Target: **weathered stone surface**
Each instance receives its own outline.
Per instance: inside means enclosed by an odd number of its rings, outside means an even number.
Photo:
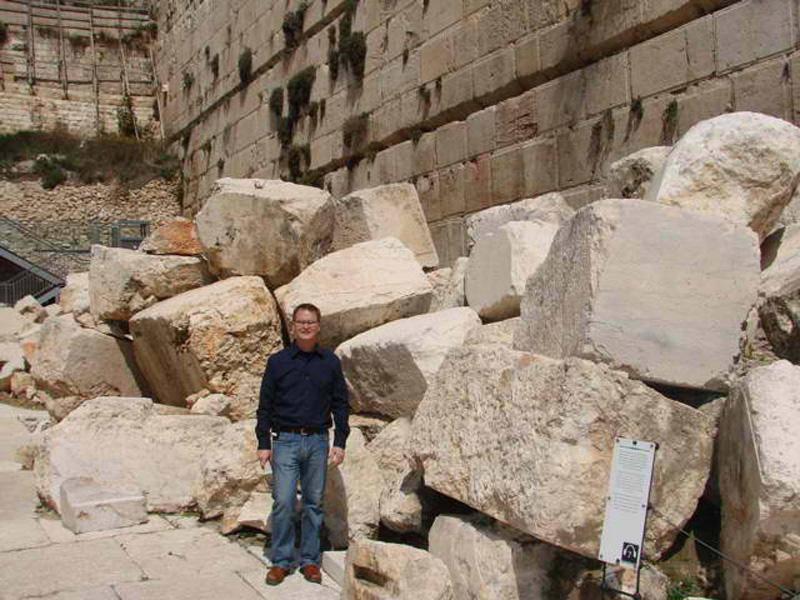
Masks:
[[[231,411],[230,400],[228,397],[222,394],[209,394],[198,399],[191,404],[191,413],[196,414],[202,414],[214,416],[229,416]],[[187,405],[189,403],[187,397]]]
[[[11,380],[14,373],[19,372],[24,372],[26,368],[24,355],[19,344],[12,342],[2,342],[0,345],[0,391],[10,391],[11,387]]]
[[[41,342],[42,332],[43,325],[37,324],[29,324],[26,328],[21,331],[19,335],[19,346],[25,358],[29,365],[33,365]]]
[[[384,485],[380,500],[380,512],[381,522],[390,529],[401,533],[414,531],[422,532],[422,505],[417,492],[422,482],[422,475],[413,458],[413,454],[409,445],[411,433],[411,420],[403,417],[397,419],[383,429],[368,446],[368,450],[372,453],[383,477]]]
[[[265,278],[271,290],[288,283],[308,265],[328,252],[332,241],[333,209],[329,194],[319,189],[276,180],[240,179],[225,178],[217,181],[213,193],[196,217],[197,234],[212,272],[226,277],[236,275],[259,275]]]
[[[202,254],[202,247],[198,238],[195,224],[187,218],[175,218],[164,223],[153,231],[140,245],[138,250],[150,254],[164,254],[190,256],[198,256]]]
[[[39,388],[46,391],[53,397],[76,396],[83,398],[102,396],[140,396],[147,391],[147,387],[133,360],[133,350],[131,342],[108,336],[92,330],[81,328],[70,314],[46,320],[42,328],[39,348],[31,371]]]
[[[257,460],[257,443],[254,432],[256,420],[245,420],[230,425],[221,436],[215,439],[213,444],[206,451],[201,460],[200,474],[196,496],[199,509],[205,519],[221,516],[228,506],[242,506],[247,500],[250,494],[264,477],[264,473]]]
[[[427,274],[430,283],[433,288],[433,296],[429,312],[435,312],[465,306],[466,302],[464,287],[465,277],[468,261],[468,257],[458,257],[452,266],[434,271]]]
[[[657,146],[640,150],[615,162],[610,165],[607,186],[608,198],[645,198],[647,192],[654,177],[661,169],[671,149],[671,146]]]
[[[239,530],[244,527],[259,530],[265,533],[271,533],[271,523],[269,517],[273,502],[271,494],[253,491],[243,506],[229,506],[223,514],[220,531],[224,536]]]
[[[709,212],[722,216],[738,224],[749,226],[762,239],[768,235],[790,201],[800,175],[800,128],[780,119],[757,113],[739,112],[719,116],[699,123],[690,129],[673,148],[663,166],[649,187],[646,199],[670,205]]]
[[[779,229],[768,237],[761,245],[761,264],[762,270],[769,268],[800,253],[800,224],[794,224]]]
[[[480,320],[473,309],[462,307],[393,321],[362,333],[340,345],[336,351],[341,360],[343,371],[350,387],[350,405],[354,412],[375,413],[392,417],[412,416],[423,397],[431,379],[435,376],[448,350],[461,345],[469,334],[480,325]]]
[[[333,202],[335,219],[333,238],[333,250],[341,250],[358,243],[394,236],[412,251],[422,266],[434,268],[438,266],[439,261],[415,187],[407,183],[396,183],[357,191]]]
[[[560,193],[555,192],[532,198],[525,199],[514,203],[498,206],[483,210],[465,218],[468,248],[471,250],[474,245],[483,235],[496,231],[500,226],[513,221],[539,221],[559,225],[571,218],[575,211],[569,206]]]
[[[443,561],[448,568],[456,598],[467,600],[490,598],[498,600],[524,600],[532,598],[556,597],[551,595],[551,570],[560,551],[553,546],[542,543],[520,543],[514,532],[493,523],[481,515],[471,517],[452,515],[439,515],[429,533],[429,550],[432,555]]]
[[[60,507],[63,525],[75,534],[128,527],[147,522],[146,499],[140,491],[120,486],[115,489],[104,488],[88,477],[75,477],[63,481],[60,488]]]
[[[56,426],[45,431],[35,462],[36,487],[40,497],[50,506],[59,509],[61,483],[73,477],[90,477],[102,486],[114,487],[128,485],[134,486],[146,493],[148,512],[179,512],[195,505],[197,488],[205,458],[213,441],[219,440],[231,425],[226,418],[201,416],[161,416],[156,414],[151,400],[143,398],[100,397],[86,402]]]
[[[154,256],[131,250],[94,245],[90,267],[89,286],[91,312],[95,321],[108,320],[126,321],[137,312],[163,300],[189,290],[209,284],[212,280],[205,263],[201,258],[174,256]]]
[[[14,309],[27,320],[37,323],[42,323],[48,316],[47,312],[33,296],[28,295],[19,300],[15,305]]]
[[[60,422],[85,402],[89,399],[85,397],[79,396],[63,396],[53,397],[48,394],[44,395],[44,405],[50,417],[56,422]]]
[[[773,265],[763,272],[761,285],[759,289],[760,300],[758,309],[759,321],[770,344],[776,355],[796,363],[800,361],[800,323],[797,316],[800,305],[800,254]]]
[[[345,461],[339,466],[328,469],[324,500],[325,522],[329,532],[329,539],[334,548],[347,548],[350,542],[360,538],[376,536],[380,519],[380,497],[384,484],[382,476],[374,457],[367,448],[365,439],[359,430],[353,428],[348,439]]]
[[[62,289],[60,293],[59,302],[62,308],[65,313],[73,313],[75,317],[90,312],[89,279],[89,271],[85,272],[71,273],[66,276],[66,284]]]
[[[500,344],[510,348],[513,346],[513,340],[516,329],[520,326],[522,321],[520,317],[513,318],[483,325],[472,333],[465,341],[465,344]]]
[[[723,390],[727,388],[726,373],[738,349],[740,325],[755,300],[759,276],[759,255],[756,237],[748,229],[713,215],[631,199],[600,201],[586,207],[559,230],[547,259],[529,281],[521,307],[523,324],[515,333],[515,348],[555,357],[579,356],[623,370],[643,380],[683,387]]]
[[[409,546],[363,539],[352,543],[347,553],[345,579],[341,596],[342,600],[403,600],[413,598],[417,600],[452,600],[456,598],[447,568],[443,562],[426,551]]]
[[[451,350],[413,419],[411,446],[423,465],[425,485],[467,504],[519,530],[550,543],[590,557],[597,556],[605,504],[606,482],[616,436],[653,441],[661,444],[655,470],[651,503],[679,527],[690,518],[704,489],[710,466],[712,443],[710,421],[703,413],[668,399],[643,384],[605,366],[574,358],[560,361],[491,344]],[[663,520],[650,520],[646,539],[653,557],[665,552],[678,532]]]
[[[275,293],[284,314],[291,315],[295,306],[305,302],[310,302],[320,307],[323,317],[320,339],[323,346],[332,347],[365,331],[394,320],[427,312],[432,298],[432,288],[412,252],[396,239],[391,237],[375,241],[365,242],[326,256],[314,263],[288,285],[278,289]]]
[[[796,433],[800,424],[800,368],[784,360],[752,371],[734,387],[723,411],[716,453],[722,499],[721,550],[735,560],[744,564],[766,579],[790,589],[797,587],[796,577],[800,564],[800,439]],[[764,600],[775,597],[775,589],[732,564],[723,563],[726,597],[732,600]]]
[[[16,341],[18,333],[26,327],[28,322],[25,318],[20,315],[17,311],[10,307],[0,307],[0,342],[5,341]]]
[[[534,222],[509,222],[490,233],[481,236],[473,248],[467,267],[465,279],[465,290],[467,302],[484,320],[499,321],[520,315],[520,304],[528,278],[533,275],[546,258],[559,227],[550,223]]]
[[[151,385],[160,402],[184,407],[186,397],[203,389],[229,396],[231,403],[231,418],[239,419],[252,417],[258,401],[258,391],[267,357],[282,347],[280,317],[274,300],[259,277],[236,277],[184,293],[164,301],[136,314],[130,321],[136,359]]]

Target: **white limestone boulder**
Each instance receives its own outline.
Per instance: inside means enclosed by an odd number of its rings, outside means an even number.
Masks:
[[[558,229],[557,225],[540,222],[508,222],[493,232],[482,236],[475,245],[469,258],[465,278],[465,291],[467,303],[485,320],[496,321],[512,318],[520,314],[520,304],[528,278],[533,275],[546,258]]]
[[[255,420],[245,420],[232,424],[210,445],[201,460],[200,474],[196,495],[198,507],[204,519],[214,518],[222,515],[228,507],[244,505],[251,493],[264,478],[264,473],[259,464],[257,456],[257,441],[255,435]]]
[[[216,416],[229,416],[231,411],[231,406],[230,399],[226,396],[222,394],[209,394],[197,399],[193,404],[192,402],[190,410],[192,414],[202,414]],[[189,403],[189,399],[187,396],[187,406]]]
[[[77,318],[79,315],[90,312],[89,279],[89,271],[84,272],[70,273],[66,276],[66,284],[60,291],[59,303],[64,313],[71,313]]]
[[[696,124],[675,145],[649,188],[645,199],[679,207],[709,212],[751,228],[762,240],[770,233],[793,196],[800,174],[800,128],[786,121],[763,114],[748,112],[737,112],[719,116]]]
[[[422,483],[422,474],[414,460],[412,451],[409,445],[411,434],[411,420],[407,418],[398,418],[382,430],[368,445],[368,449],[373,455],[383,477],[384,485],[380,499],[380,518],[382,523],[391,530],[401,533],[422,531],[422,504],[417,492]]]
[[[514,203],[492,207],[475,213],[464,218],[467,236],[467,246],[470,251],[481,237],[495,231],[507,223],[517,221],[538,221],[559,226],[568,220],[574,215],[575,211],[558,192],[552,192],[538,197],[525,199]]]
[[[24,354],[19,344],[12,342],[0,342],[0,391],[11,391],[11,386],[12,378],[15,373],[26,371],[26,366]]]
[[[14,306],[15,310],[28,321],[36,323],[43,323],[49,315],[45,309],[33,296],[28,295],[20,299]]]
[[[727,388],[726,374],[738,349],[740,327],[756,298],[760,272],[757,238],[750,230],[717,216],[633,199],[598,201],[578,212],[557,234],[547,259],[528,282],[521,306],[522,324],[515,333],[515,348],[557,358],[577,356],[619,368],[642,380],[681,387],[723,390]]]
[[[363,332],[394,320],[426,313],[432,300],[432,287],[412,252],[398,240],[392,237],[363,243],[329,254],[311,265],[289,284],[276,290],[275,294],[284,315],[291,315],[296,305],[310,301],[321,309],[323,317],[320,339],[323,346],[334,348],[342,342]]]
[[[217,181],[210,197],[196,217],[197,234],[212,272],[223,277],[239,275],[258,275],[264,277],[270,289],[289,283],[308,265],[331,250],[334,217],[330,194],[319,189],[276,180],[242,179],[223,178]]]
[[[607,192],[609,198],[645,198],[647,192],[654,177],[661,169],[671,150],[671,146],[656,146],[642,149],[615,162],[610,165],[607,181]]]
[[[423,466],[425,485],[462,502],[540,540],[594,558],[598,551],[615,437],[628,437],[660,443],[651,498],[652,505],[678,527],[690,519],[704,490],[710,467],[713,423],[704,413],[666,398],[645,385],[607,367],[579,359],[556,360],[491,344],[463,346],[450,352],[414,416],[410,446]],[[650,556],[657,558],[670,546],[679,531],[664,520],[651,519],[648,524],[647,541]]]
[[[131,487],[119,485],[113,489],[104,488],[88,477],[76,477],[65,480],[60,486],[60,504],[63,526],[76,534],[135,526],[148,521],[145,497],[142,492]]]
[[[38,387],[55,398],[75,396],[85,399],[100,396],[117,396],[138,397],[147,392],[148,387],[134,361],[132,342],[105,335],[96,331],[82,328],[70,314],[46,320],[42,328],[38,348],[31,371]]]
[[[0,342],[10,342],[18,340],[18,335],[24,328],[28,326],[29,322],[12,307],[0,307]]]
[[[762,577],[786,588],[797,588],[797,574],[800,569],[800,438],[797,433],[800,426],[800,368],[784,360],[755,369],[733,388],[722,414],[716,455],[722,501],[721,550]],[[776,597],[777,591],[757,577],[746,572],[727,562],[723,562],[726,597],[730,600],[766,600]]]
[[[271,533],[271,519],[269,519],[273,502],[272,495],[268,493],[253,491],[243,506],[231,506],[226,509],[221,520],[220,533],[227,535],[245,528],[255,529],[265,533]]]
[[[340,199],[334,199],[334,209],[335,222],[333,236],[333,250],[342,250],[355,244],[387,237],[397,238],[412,251],[421,265],[427,268],[434,268],[438,266],[439,260],[415,186],[407,183],[396,183],[355,191]]]
[[[761,285],[759,289],[759,299],[758,310],[759,322],[772,349],[776,355],[796,363],[800,362],[800,324],[797,317],[800,306],[800,253],[772,266],[763,272]]]
[[[384,483],[383,478],[373,455],[367,448],[365,439],[358,429],[353,428],[348,438],[345,461],[337,467],[329,467],[328,471],[324,496],[325,523],[329,533],[329,539],[334,548],[347,548],[352,541],[361,538],[371,538],[377,535],[380,519],[380,499]]]
[[[56,510],[60,510],[60,490],[63,482],[74,477],[90,477],[103,487],[135,486],[146,494],[148,512],[180,512],[196,505],[196,491],[205,457],[213,443],[221,437],[231,425],[226,418],[201,416],[164,416],[156,414],[152,401],[145,398],[122,398],[100,397],[86,402],[60,423],[43,432],[42,442],[37,452],[35,470],[37,491],[41,499]]]
[[[800,224],[793,224],[780,229],[772,234],[762,243],[761,248],[762,257],[761,262],[762,269],[765,270],[794,256],[800,254]]]
[[[467,306],[393,321],[362,333],[340,345],[335,352],[341,360],[342,368],[349,385],[351,409],[355,412],[378,414],[396,418],[403,416],[411,417],[449,350],[460,345],[481,323],[475,311]]]
[[[281,324],[276,303],[260,278],[251,276],[231,278],[175,296],[137,313],[130,322],[136,360],[160,402],[177,406],[186,406],[186,397],[203,389],[226,395],[231,401],[231,418],[238,420],[252,417],[258,402],[260,383],[267,357],[282,347]]]
[[[456,598],[467,600],[490,599],[499,600],[526,600],[532,598],[555,597],[552,587],[553,571],[561,552],[557,547],[543,543],[528,542],[524,544],[518,541],[519,534],[489,522],[484,516],[439,515],[429,533],[429,552],[444,562],[448,569]]]
[[[148,255],[132,250],[93,245],[89,279],[89,288],[91,312],[95,321],[110,320],[126,321],[137,312],[160,301],[190,290],[204,286],[213,282],[203,259],[193,257]]]
[[[342,600],[442,600],[454,600],[459,597],[455,595],[447,568],[443,562],[426,551],[406,545],[388,543],[364,539],[353,543],[346,554],[345,579],[341,595]]]
[[[454,262],[452,267],[446,267],[426,274],[433,289],[433,296],[429,312],[435,312],[465,306],[466,302],[464,287],[466,271],[468,261],[468,257],[459,257]]]
[[[197,256],[202,255],[202,249],[194,222],[186,218],[178,217],[165,222],[151,233],[141,243],[138,250],[149,254],[168,255]]]
[[[465,344],[490,344],[494,343],[504,345],[509,348],[513,347],[513,341],[516,329],[520,326],[522,321],[520,317],[516,317],[509,319],[485,324],[475,331],[465,340]]]

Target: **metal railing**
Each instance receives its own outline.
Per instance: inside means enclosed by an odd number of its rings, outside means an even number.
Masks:
[[[84,271],[88,269],[89,259],[88,254],[78,254],[42,238],[29,228],[6,217],[0,216],[0,246],[4,247],[30,262],[64,279],[69,272]]]
[[[0,282],[0,303],[6,304],[12,306],[19,300],[29,295],[39,299],[55,289],[61,286],[40,277],[32,271],[26,271],[19,274],[11,279],[4,282]]]

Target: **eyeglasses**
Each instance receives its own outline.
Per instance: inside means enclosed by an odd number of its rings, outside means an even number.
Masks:
[[[295,323],[294,324],[302,326],[310,326],[317,325],[318,321],[297,320],[293,322]]]

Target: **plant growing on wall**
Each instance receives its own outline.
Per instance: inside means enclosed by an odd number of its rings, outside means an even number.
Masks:
[[[217,79],[219,75],[219,54],[215,54],[211,59],[209,63],[212,73],[215,79]]]
[[[188,71],[183,71],[182,76],[182,89],[185,91],[189,91],[193,85],[195,80],[194,76],[192,72],[187,70]]]
[[[283,110],[284,98],[283,87],[276,87],[271,93],[269,101],[269,106],[272,113],[277,117],[281,117]]]
[[[5,23],[0,23],[0,46],[4,45],[7,42],[8,38],[8,32],[7,27]]]
[[[342,126],[343,136],[343,141],[346,147],[351,151],[359,147],[366,140],[369,127],[369,113],[361,113],[361,114],[349,117]]]
[[[329,29],[329,45],[328,58],[330,78],[333,82],[337,81],[340,66],[344,64],[357,81],[361,81],[364,74],[367,48],[366,47],[366,37],[363,32],[351,30],[359,0],[347,0],[345,4],[345,10],[339,22],[339,41],[337,49],[336,42],[336,32],[334,28]]]
[[[289,112],[289,118],[295,121],[299,118],[301,112],[310,102],[312,91],[316,76],[316,70],[314,66],[309,66],[298,73],[290,79],[287,85]]]
[[[282,26],[286,49],[293,50],[298,46],[302,35],[304,24],[304,17],[309,5],[308,1],[303,0],[295,11],[290,11],[285,14]]]
[[[252,81],[252,66],[253,56],[251,48],[245,48],[239,56],[238,67],[240,79],[243,85],[247,86]]]
[[[118,130],[121,135],[128,137],[135,137],[137,130],[137,126],[136,117],[133,108],[133,104],[131,96],[125,93],[122,100],[122,104],[117,109],[117,116]]]

